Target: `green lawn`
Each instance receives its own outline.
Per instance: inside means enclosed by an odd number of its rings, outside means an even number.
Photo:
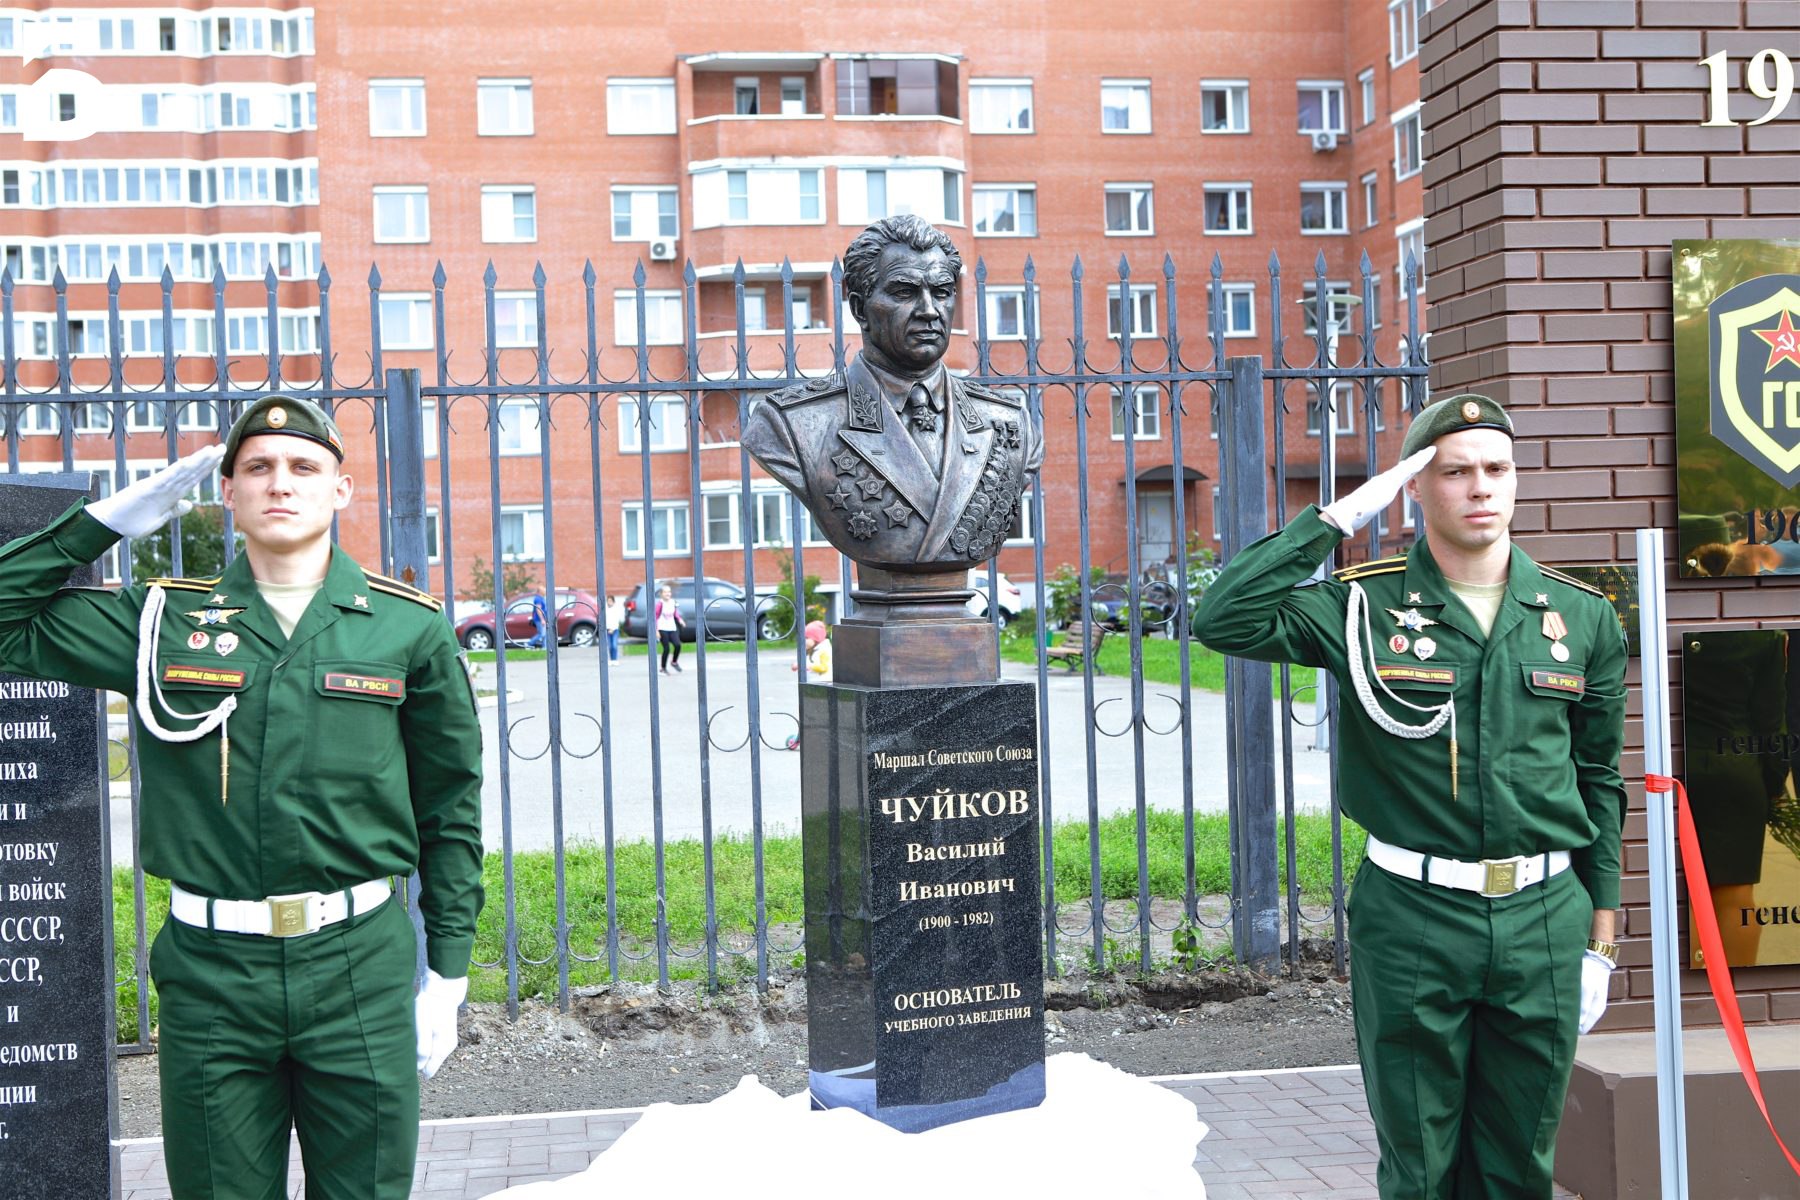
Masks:
[[[554,857],[546,851],[515,855],[514,906],[521,957],[550,959],[541,965],[520,962],[522,996],[556,994]],[[571,963],[573,985],[607,982],[604,855],[601,846],[577,842],[566,849],[564,867],[570,947],[574,953],[600,961]],[[631,953],[649,958],[621,962],[627,977],[655,979],[656,916],[655,855],[651,842],[630,842],[616,846],[617,900],[621,940]],[[690,948],[702,942],[706,924],[702,846],[697,840],[667,843],[664,856],[668,923],[673,944]],[[748,838],[719,838],[714,843],[715,915],[721,936],[746,936],[754,930],[754,857]],[[767,921],[797,929],[803,919],[801,843],[798,836],[768,837],[764,842]],[[1183,823],[1180,812],[1150,811],[1146,825],[1151,895],[1179,900],[1185,893]],[[1135,817],[1123,813],[1100,822],[1100,884],[1106,899],[1134,899],[1138,891]],[[1329,818],[1302,813],[1296,820],[1300,885],[1309,905],[1327,904],[1332,882]],[[1057,900],[1067,904],[1090,895],[1089,835],[1085,824],[1059,822],[1054,839]],[[1230,892],[1227,818],[1222,814],[1195,815],[1196,888],[1202,895]],[[485,863],[486,904],[478,921],[475,958],[504,960],[505,895],[502,856],[490,852]],[[115,970],[121,980],[131,977],[134,922],[130,870],[114,872]],[[502,1001],[507,993],[504,969],[476,968],[471,983],[472,1000]],[[168,883],[147,879],[147,943],[161,927],[168,907]],[[119,1039],[131,1042],[137,1038],[136,986],[131,982],[118,991]],[[1344,822],[1344,862],[1354,864],[1362,856],[1363,832]],[[702,956],[675,959],[671,973],[678,978],[705,977]],[[724,962],[721,969],[740,974],[744,965]]]
[[[1143,676],[1146,682],[1176,686],[1180,685],[1181,647],[1177,639],[1157,637],[1142,638]],[[1224,690],[1224,657],[1190,638],[1189,645],[1190,680],[1193,690],[1219,692]],[[1130,677],[1130,644],[1128,635],[1109,632],[1101,646],[1097,665],[1107,676]],[[1011,662],[1032,663],[1036,661],[1035,649],[1027,639],[1006,637],[1001,642],[1001,658]],[[1316,681],[1316,670],[1309,667],[1294,667],[1290,673],[1295,691]],[[1052,646],[1080,644],[1081,630],[1077,628],[1052,635]],[[1280,678],[1278,669],[1272,669],[1274,695],[1279,696]],[[1060,672],[1065,668],[1053,661],[1050,669]]]

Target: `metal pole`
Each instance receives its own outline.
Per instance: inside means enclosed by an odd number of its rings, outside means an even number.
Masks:
[[[1688,1200],[1678,923],[1676,903],[1673,792],[1646,792],[1652,944],[1654,1034],[1656,1058],[1661,1194],[1666,1200]],[[1640,596],[1640,637],[1645,773],[1668,775],[1671,754],[1665,597],[1664,532],[1660,527],[1637,530],[1638,583]]]

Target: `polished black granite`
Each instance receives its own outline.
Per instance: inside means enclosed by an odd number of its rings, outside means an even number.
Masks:
[[[993,683],[941,687],[867,688],[836,684],[807,684],[802,695],[802,790],[811,1093],[816,1107],[854,1107],[902,1130],[921,1130],[970,1117],[1037,1105],[1044,1095],[1037,723],[1034,690],[1028,683]]]
[[[12,1200],[106,1197],[119,1194],[110,1141],[114,985],[111,966],[110,899],[103,796],[106,763],[96,692],[0,673],[0,1195]],[[87,491],[87,476],[64,476],[0,483],[0,545],[47,524]],[[98,570],[86,568],[71,583],[97,585]]]

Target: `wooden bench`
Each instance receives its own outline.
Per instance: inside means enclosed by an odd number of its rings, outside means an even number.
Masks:
[[[1091,627],[1091,632],[1085,642],[1078,644],[1065,643],[1045,650],[1048,661],[1062,663],[1072,673],[1081,667],[1084,662],[1091,663],[1095,674],[1104,674],[1099,663],[1098,654],[1107,634],[1107,629],[1096,621]]]

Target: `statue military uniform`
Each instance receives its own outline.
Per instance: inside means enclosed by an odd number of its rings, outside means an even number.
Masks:
[[[1245,658],[1323,667],[1340,683],[1338,785],[1343,811],[1370,834],[1369,855],[1356,873],[1348,902],[1353,1006],[1361,1067],[1382,1154],[1378,1180],[1383,1198],[1550,1196],[1556,1130],[1576,1046],[1584,942],[1594,910],[1618,907],[1621,832],[1626,800],[1618,764],[1623,739],[1626,651],[1615,610],[1595,588],[1537,563],[1514,544],[1503,593],[1488,633],[1451,588],[1423,537],[1403,555],[1346,569],[1315,583],[1309,577],[1346,535],[1310,506],[1285,527],[1241,550],[1209,589],[1195,616],[1194,635],[1212,649]]]
[[[996,552],[1014,522],[1025,475],[1037,469],[1042,459],[1042,437],[1019,398],[952,376],[941,367],[917,384],[871,366],[859,353],[844,374],[815,379],[764,398],[751,411],[741,441],[760,464],[804,501],[832,545],[861,563],[898,572],[984,561]]]
[[[471,682],[437,600],[400,582],[367,572],[334,547],[326,579],[289,635],[284,635],[241,553],[218,579],[157,579],[120,590],[62,588],[71,570],[104,554],[120,537],[77,504],[47,528],[0,548],[0,669],[132,696],[142,780],[141,861],[146,872],[172,882],[172,910],[150,953],[159,1002],[159,1062],[168,1175],[175,1197],[283,1197],[290,1121],[301,1134],[310,1197],[406,1197],[412,1184],[419,1110],[414,1011],[415,930],[390,881],[418,870],[429,963],[439,975],[466,976],[481,900],[481,739]],[[336,431],[306,402],[272,396],[253,405],[234,431],[234,445],[246,420],[323,424],[320,440]]]

